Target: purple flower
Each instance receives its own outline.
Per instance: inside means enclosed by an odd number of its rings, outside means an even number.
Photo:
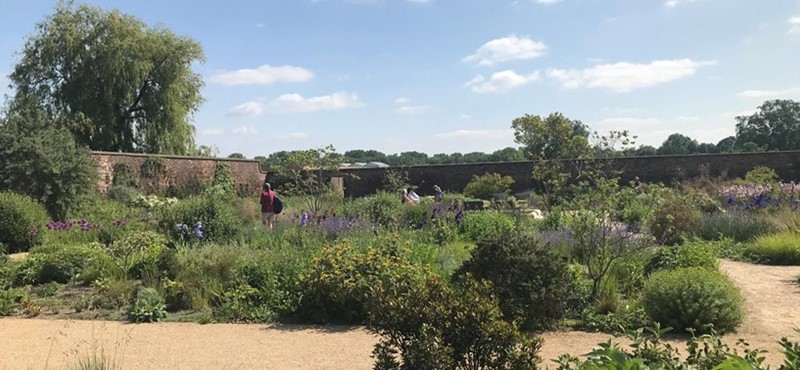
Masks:
[[[202,239],[204,235],[202,229],[202,224],[199,220],[194,226],[194,236],[199,239]]]
[[[309,222],[310,217],[308,213],[307,212],[303,211],[300,221],[301,226],[306,226]]]

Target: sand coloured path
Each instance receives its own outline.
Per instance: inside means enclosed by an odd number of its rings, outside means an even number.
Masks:
[[[38,319],[0,318],[0,369],[69,369],[80,358],[86,358],[94,353],[103,354],[117,362],[123,369],[370,369],[372,364],[370,356],[375,337],[360,328],[334,327],[317,328],[297,326],[167,323],[136,325],[105,321],[73,321]],[[800,267],[779,267],[754,265],[722,260],[721,270],[729,275],[742,290],[746,303],[746,320],[737,332],[725,337],[729,343],[743,336],[752,346],[769,350],[767,362],[774,367],[782,361],[776,341],[782,336],[800,339],[792,328],[800,325],[800,287],[793,280],[800,272]],[[544,334],[545,343],[540,355],[547,361],[562,353],[583,354],[600,342],[608,340],[610,336],[603,334],[575,332],[556,332]]]

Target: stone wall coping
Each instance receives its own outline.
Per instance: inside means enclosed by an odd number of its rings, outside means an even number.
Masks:
[[[150,157],[157,157],[167,159],[192,160],[207,160],[212,161],[253,163],[257,164],[258,171],[262,174],[268,173],[262,169],[260,161],[253,159],[226,158],[216,157],[188,156],[156,154],[138,153],[118,152],[90,151],[94,155],[116,156],[129,157],[141,157],[145,158]]]

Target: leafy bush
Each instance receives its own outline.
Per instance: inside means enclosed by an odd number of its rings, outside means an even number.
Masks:
[[[143,288],[138,291],[134,302],[131,306],[127,313],[127,320],[134,323],[143,323],[156,322],[166,317],[166,307],[164,303],[164,299],[159,295],[158,291],[152,288]]]
[[[703,268],[693,267],[655,272],[646,283],[644,288],[643,303],[645,309],[652,320],[681,331],[692,329],[702,332],[708,331],[708,325],[713,325],[714,329],[725,332],[733,329],[741,322],[743,315],[743,301],[739,291],[728,278],[716,271]]]
[[[8,192],[0,192],[0,253],[4,252],[1,245],[5,245],[8,249],[7,253],[24,252],[41,243],[43,238],[44,226],[47,221],[48,216],[44,208],[34,200],[27,196]]]
[[[541,361],[537,354],[542,341],[530,339],[512,324],[504,321],[490,287],[468,277],[460,280],[455,288],[430,273],[398,279],[379,279],[373,287],[368,306],[369,317],[367,328],[381,337],[373,352],[373,356],[376,360],[374,368],[382,370],[421,369],[535,369]]]
[[[141,195],[140,190],[134,187],[123,185],[112,185],[108,190],[106,194],[107,198],[117,202],[127,204],[131,204],[135,198]]]
[[[455,276],[471,274],[478,279],[488,280],[500,302],[500,307],[506,320],[520,323],[522,328],[529,330],[539,330],[552,328],[555,323],[565,315],[568,301],[573,295],[575,283],[566,263],[561,258],[538,246],[533,238],[505,236],[507,237],[481,241],[473,251],[471,259],[464,263]]]
[[[509,191],[511,186],[515,181],[509,176],[503,176],[497,173],[488,173],[481,176],[476,176],[465,186],[464,193],[466,196],[485,200],[490,200],[497,194],[505,193]]]
[[[23,98],[12,103],[4,120],[0,124],[0,190],[9,190],[32,197],[42,203],[47,211],[53,219],[62,220],[71,208],[79,204],[82,198],[94,191],[96,184],[96,173],[94,164],[87,149],[76,144],[72,134],[67,128],[74,122],[55,122],[34,100]]]
[[[227,163],[217,162],[213,179],[210,187],[205,192],[205,194],[215,196],[226,198],[234,197],[234,183],[230,167]]]
[[[759,263],[774,265],[800,265],[800,234],[793,232],[782,232],[777,234],[761,236],[751,243],[746,245],[744,251],[744,256]]]
[[[459,231],[466,239],[474,241],[480,241],[484,239],[494,239],[501,238],[508,235],[513,231],[515,224],[513,217],[507,214],[492,212],[472,212],[466,214],[459,224]]]
[[[47,245],[33,248],[21,266],[19,272],[23,283],[30,284],[42,284],[50,282],[66,283],[72,280],[86,284],[108,275],[114,268],[110,258],[103,250],[103,245],[96,243],[75,245]]]
[[[767,167],[763,166],[759,166],[754,168],[746,173],[744,179],[736,180],[735,183],[743,185],[762,185],[769,186],[776,185],[779,181],[779,177],[774,169]]]
[[[677,198],[673,198],[665,201],[658,207],[650,224],[650,230],[653,236],[662,243],[668,245],[680,243],[695,236],[701,227],[702,215],[699,210],[685,200]]]
[[[182,200],[163,211],[159,224],[163,232],[174,235],[175,226],[179,224],[194,225],[198,222],[203,224],[204,239],[215,241],[229,241],[236,238],[243,226],[242,222],[237,216],[236,211],[231,204],[224,200],[216,197],[200,196]]]
[[[720,249],[720,243],[701,241],[694,241],[675,246],[667,246],[659,248],[655,254],[653,255],[645,269],[648,275],[658,270],[665,269],[672,270],[681,268],[698,267],[716,271],[718,268],[718,257]],[[723,241],[722,243],[729,243],[729,241]]]
[[[312,261],[311,270],[300,282],[302,296],[298,313],[303,317],[317,323],[337,322],[342,323],[362,323],[366,317],[365,303],[372,289],[378,281],[391,280],[404,281],[417,278],[421,271],[419,267],[411,263],[408,257],[408,251],[391,244],[380,248],[371,248],[359,249],[347,244],[342,244],[325,248],[320,255]]]
[[[398,193],[390,192],[380,192],[374,195],[349,201],[344,205],[343,212],[344,216],[358,216],[363,218],[373,224],[385,227],[395,226],[399,221],[403,206]]]
[[[180,199],[203,194],[210,186],[210,184],[196,176],[189,179],[186,183],[180,184],[170,184],[165,191],[165,196]]]
[[[126,163],[115,163],[112,169],[112,185],[119,186],[138,188],[138,182],[135,174],[130,166]]]
[[[748,242],[753,240],[762,235],[768,234],[776,231],[776,227],[767,219],[757,214],[737,212],[730,212],[726,213],[704,214],[702,227],[699,234],[704,240],[719,240],[725,238],[729,238],[736,242]]]
[[[160,255],[166,247],[167,239],[162,235],[153,231],[135,231],[127,234],[105,247],[106,251],[121,274],[123,280],[127,280],[129,274],[132,273],[137,277],[141,277],[142,271],[146,271],[156,263]]]

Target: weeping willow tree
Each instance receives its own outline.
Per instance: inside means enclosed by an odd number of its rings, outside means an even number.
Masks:
[[[9,76],[17,98],[34,96],[49,115],[65,118],[77,143],[95,150],[174,154],[192,154],[194,150],[194,128],[190,121],[203,99],[200,93],[203,83],[200,75],[192,71],[192,64],[205,59],[201,46],[194,40],[179,36],[161,26],[151,27],[135,17],[114,10],[108,11],[86,5],[75,6],[70,2],[61,2],[55,7],[55,12],[36,25],[36,31],[28,38],[20,55],[20,61]]]

